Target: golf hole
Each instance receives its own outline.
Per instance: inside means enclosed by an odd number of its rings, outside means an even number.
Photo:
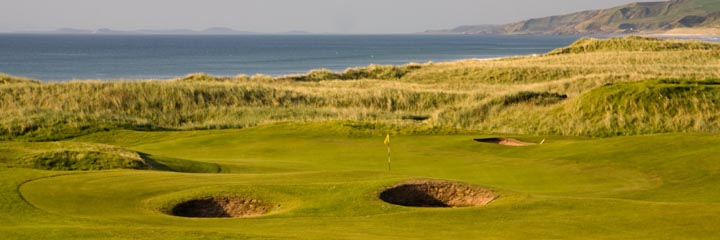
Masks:
[[[536,145],[536,143],[524,142],[516,139],[510,138],[480,138],[478,139],[474,139],[475,141],[485,143],[490,143],[502,145],[507,146],[525,146]]]
[[[403,183],[386,189],[380,193],[380,199],[386,202],[397,205],[415,207],[461,207],[482,206],[489,203],[498,197],[496,193],[488,189],[455,182],[432,180],[418,180]]]
[[[233,218],[255,216],[266,214],[271,209],[272,205],[257,199],[235,196],[230,197],[208,197],[189,200],[178,204],[171,209],[172,215],[183,217],[204,218]]]

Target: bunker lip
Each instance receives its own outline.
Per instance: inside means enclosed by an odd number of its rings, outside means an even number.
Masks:
[[[413,207],[464,207],[481,206],[486,205],[498,197],[498,194],[488,189],[456,182],[437,180],[414,180],[395,185],[384,190],[380,193],[379,198],[386,202],[397,205]]]
[[[490,143],[502,145],[507,146],[527,146],[536,145],[536,143],[524,142],[516,139],[510,138],[478,138],[473,140],[484,143]]]
[[[232,218],[258,216],[268,213],[272,205],[257,199],[239,196],[227,196],[223,197],[204,197],[193,199],[179,203],[172,208],[170,214],[175,216],[197,218]]]

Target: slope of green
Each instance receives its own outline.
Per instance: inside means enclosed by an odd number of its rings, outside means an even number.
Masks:
[[[210,131],[188,136],[187,132],[113,132],[88,135],[82,141],[103,140],[116,133],[126,148],[153,155],[222,165],[233,170],[222,174],[193,174],[162,171],[132,170],[95,171],[75,173],[0,167],[0,219],[3,223],[0,234],[5,239],[229,239],[472,239],[477,237],[492,239],[628,239],[711,239],[717,235],[720,210],[720,160],[720,137],[713,135],[691,134],[672,134],[594,139],[555,137],[519,136],[521,140],[538,142],[546,137],[545,144],[525,147],[510,147],[471,141],[480,135],[401,135],[392,137],[393,171],[387,171],[383,136],[363,136],[359,133],[340,134],[322,124],[298,125],[281,124],[241,130]],[[498,199],[483,207],[432,209],[396,206],[382,202],[377,196],[381,189],[402,181],[419,178],[446,179],[489,187],[501,194]],[[265,216],[234,219],[199,219],[175,217],[165,214],[168,208],[185,199],[218,194],[233,194],[253,197],[276,204],[274,210]]]

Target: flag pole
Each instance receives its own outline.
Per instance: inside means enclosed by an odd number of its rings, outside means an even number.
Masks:
[[[390,144],[389,141],[387,145],[388,155],[388,171],[391,171],[391,153]]]
[[[388,171],[391,171],[391,157],[390,140],[390,134],[387,134],[385,140],[384,139],[384,143],[387,147],[388,153]]]

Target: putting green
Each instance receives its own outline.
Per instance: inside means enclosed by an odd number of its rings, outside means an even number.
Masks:
[[[82,137],[73,141],[98,142],[120,146],[170,161],[196,173],[148,170],[121,170],[74,172],[46,171],[0,167],[0,221],[6,222],[0,229],[0,236],[7,239],[50,238],[169,239],[217,238],[264,239],[418,239],[597,238],[639,238],[643,239],[682,238],[711,238],[716,235],[720,220],[720,136],[676,134],[595,139],[550,137],[541,145],[514,147],[474,142],[474,138],[493,136],[460,135],[440,136],[392,136],[392,171],[387,170],[384,136],[361,136],[286,125],[239,130],[184,132],[147,132],[115,131]],[[384,188],[412,179],[444,179],[490,188],[500,196],[486,206],[461,208],[422,208],[397,206],[382,201],[377,196]],[[217,194],[227,194],[251,197],[273,204],[273,209],[265,215],[241,218],[187,218],[168,215],[168,209],[185,200]],[[538,143],[544,137],[508,136]]]

